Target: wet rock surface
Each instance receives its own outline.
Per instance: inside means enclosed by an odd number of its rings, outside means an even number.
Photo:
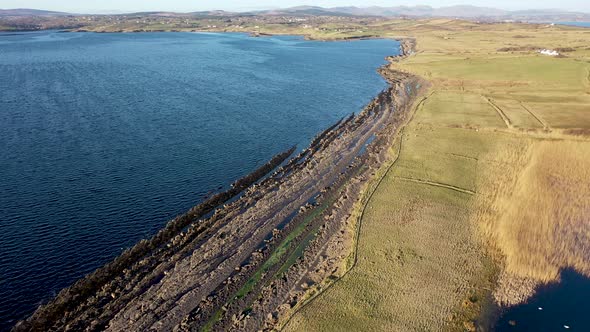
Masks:
[[[315,219],[311,228],[318,230],[314,240],[309,244],[299,259],[284,273],[278,277],[274,276],[263,282],[259,288],[252,292],[245,305],[234,302],[235,309],[229,308],[225,316],[226,320],[217,324],[214,330],[240,330],[244,331],[263,330],[275,330],[281,327],[301,304],[329,284],[323,281],[337,279],[345,273],[345,261],[352,245],[354,235],[350,233],[351,227],[353,207],[360,197],[367,181],[387,158],[387,149],[400,124],[406,119],[411,101],[419,88],[419,84],[416,79],[402,73],[389,72],[387,77],[392,77],[392,88],[376,99],[376,105],[387,105],[385,109],[396,110],[381,129],[365,154],[356,158],[344,175],[342,181],[332,186],[338,190],[330,190],[325,193],[326,198],[330,197],[331,205]],[[388,71],[384,68],[383,73]],[[274,271],[268,275],[273,275]]]

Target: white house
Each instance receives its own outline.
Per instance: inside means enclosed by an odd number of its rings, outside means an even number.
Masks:
[[[544,50],[540,50],[537,52],[543,55],[552,56],[559,56],[560,54],[556,50],[542,49]]]

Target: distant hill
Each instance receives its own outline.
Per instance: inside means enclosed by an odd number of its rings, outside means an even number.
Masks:
[[[16,17],[39,16],[51,17],[60,16],[68,16],[73,14],[60,12],[50,11],[31,9],[0,9],[0,17],[5,17],[9,16]]]
[[[213,11],[202,11],[186,13],[172,12],[159,11],[141,12],[137,12],[121,14],[116,15],[133,16],[143,16],[164,17],[187,17],[191,16],[204,17],[210,16],[211,17],[224,17],[238,15],[234,13],[221,10],[217,10]]]
[[[211,11],[202,11],[187,13],[192,16],[203,17],[207,16],[212,17],[225,17],[232,16],[241,15],[241,13],[230,12],[222,10],[215,10]]]
[[[316,6],[301,6],[289,8],[246,12],[229,12],[220,10],[185,13],[165,12],[166,11],[132,13],[119,15],[127,15],[173,17],[189,16],[204,17],[224,17],[240,15],[303,16],[368,16],[429,18],[435,17],[473,19],[493,21],[514,20],[536,22],[581,21],[590,21],[590,13],[569,12],[561,10],[532,10],[510,11],[500,9],[463,5],[436,8],[429,6],[361,7],[352,6],[327,8]],[[30,9],[12,9],[4,10],[0,9],[0,17],[19,17],[34,16],[55,17],[71,15],[67,13]]]
[[[267,10],[252,12],[252,14],[265,15],[296,15],[307,16],[350,16],[356,14],[347,13],[343,11],[337,11],[337,10],[314,6],[299,6],[295,7],[283,9]]]
[[[340,16],[344,15],[353,16],[373,16],[396,17],[445,17],[450,18],[512,20],[535,21],[581,20],[590,20],[590,14],[586,13],[569,12],[561,10],[533,10],[511,11],[493,8],[481,7],[466,5],[459,5],[437,8],[426,6],[366,7],[356,7],[352,6],[327,8],[310,6],[305,6],[282,9],[256,12],[257,14],[272,15],[290,15],[315,16],[319,15],[332,16]]]
[[[405,16],[428,17],[444,16],[463,17],[492,16],[490,15],[506,15],[507,11],[497,9],[471,6],[456,6],[436,8],[429,6],[407,6],[385,7],[377,7],[376,6],[363,8],[355,7],[338,7],[327,9],[327,10],[340,13],[345,13],[359,16]]]
[[[464,6],[455,6],[439,8],[434,10],[432,16],[442,16],[465,17],[475,17],[496,16],[500,16],[509,14],[509,12],[507,11],[493,8],[479,7],[463,5]]]

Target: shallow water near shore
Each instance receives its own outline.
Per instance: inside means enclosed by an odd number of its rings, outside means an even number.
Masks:
[[[389,40],[368,40],[349,42],[312,42],[291,36],[251,38],[243,34],[152,33],[120,34],[36,32],[0,35],[0,259],[0,330],[6,330],[65,287],[117,256],[122,250],[153,234],[171,218],[201,201],[207,194],[228,187],[231,182],[259,167],[274,155],[295,144],[302,148],[319,132],[350,113],[357,112],[388,84],[375,70],[385,62],[384,57],[399,53],[399,43]]]
[[[562,271],[561,283],[554,283],[540,288],[534,296],[527,303],[511,308],[502,314],[496,326],[497,332],[524,331],[548,332],[557,331],[590,331],[590,279],[572,270]]]

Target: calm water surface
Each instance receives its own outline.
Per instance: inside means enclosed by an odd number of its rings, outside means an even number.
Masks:
[[[567,25],[583,27],[587,27],[590,28],[590,22],[560,22],[557,24]]]
[[[590,280],[572,270],[564,270],[562,274],[560,283],[554,283],[538,289],[537,294],[526,303],[515,307],[503,313],[496,327],[496,332],[515,332],[520,331],[543,332],[566,331],[590,331]]]
[[[0,35],[0,330],[5,330],[56,294],[59,290],[112,259],[125,248],[153,234],[171,218],[198,203],[208,193],[222,188],[261,165],[273,155],[295,144],[303,148],[315,134],[344,116],[358,111],[387,85],[375,71],[387,55],[398,54],[399,43],[388,40],[371,40],[351,42],[311,42],[295,37],[252,38],[239,34],[150,33],[140,34],[109,34],[38,32]]]

